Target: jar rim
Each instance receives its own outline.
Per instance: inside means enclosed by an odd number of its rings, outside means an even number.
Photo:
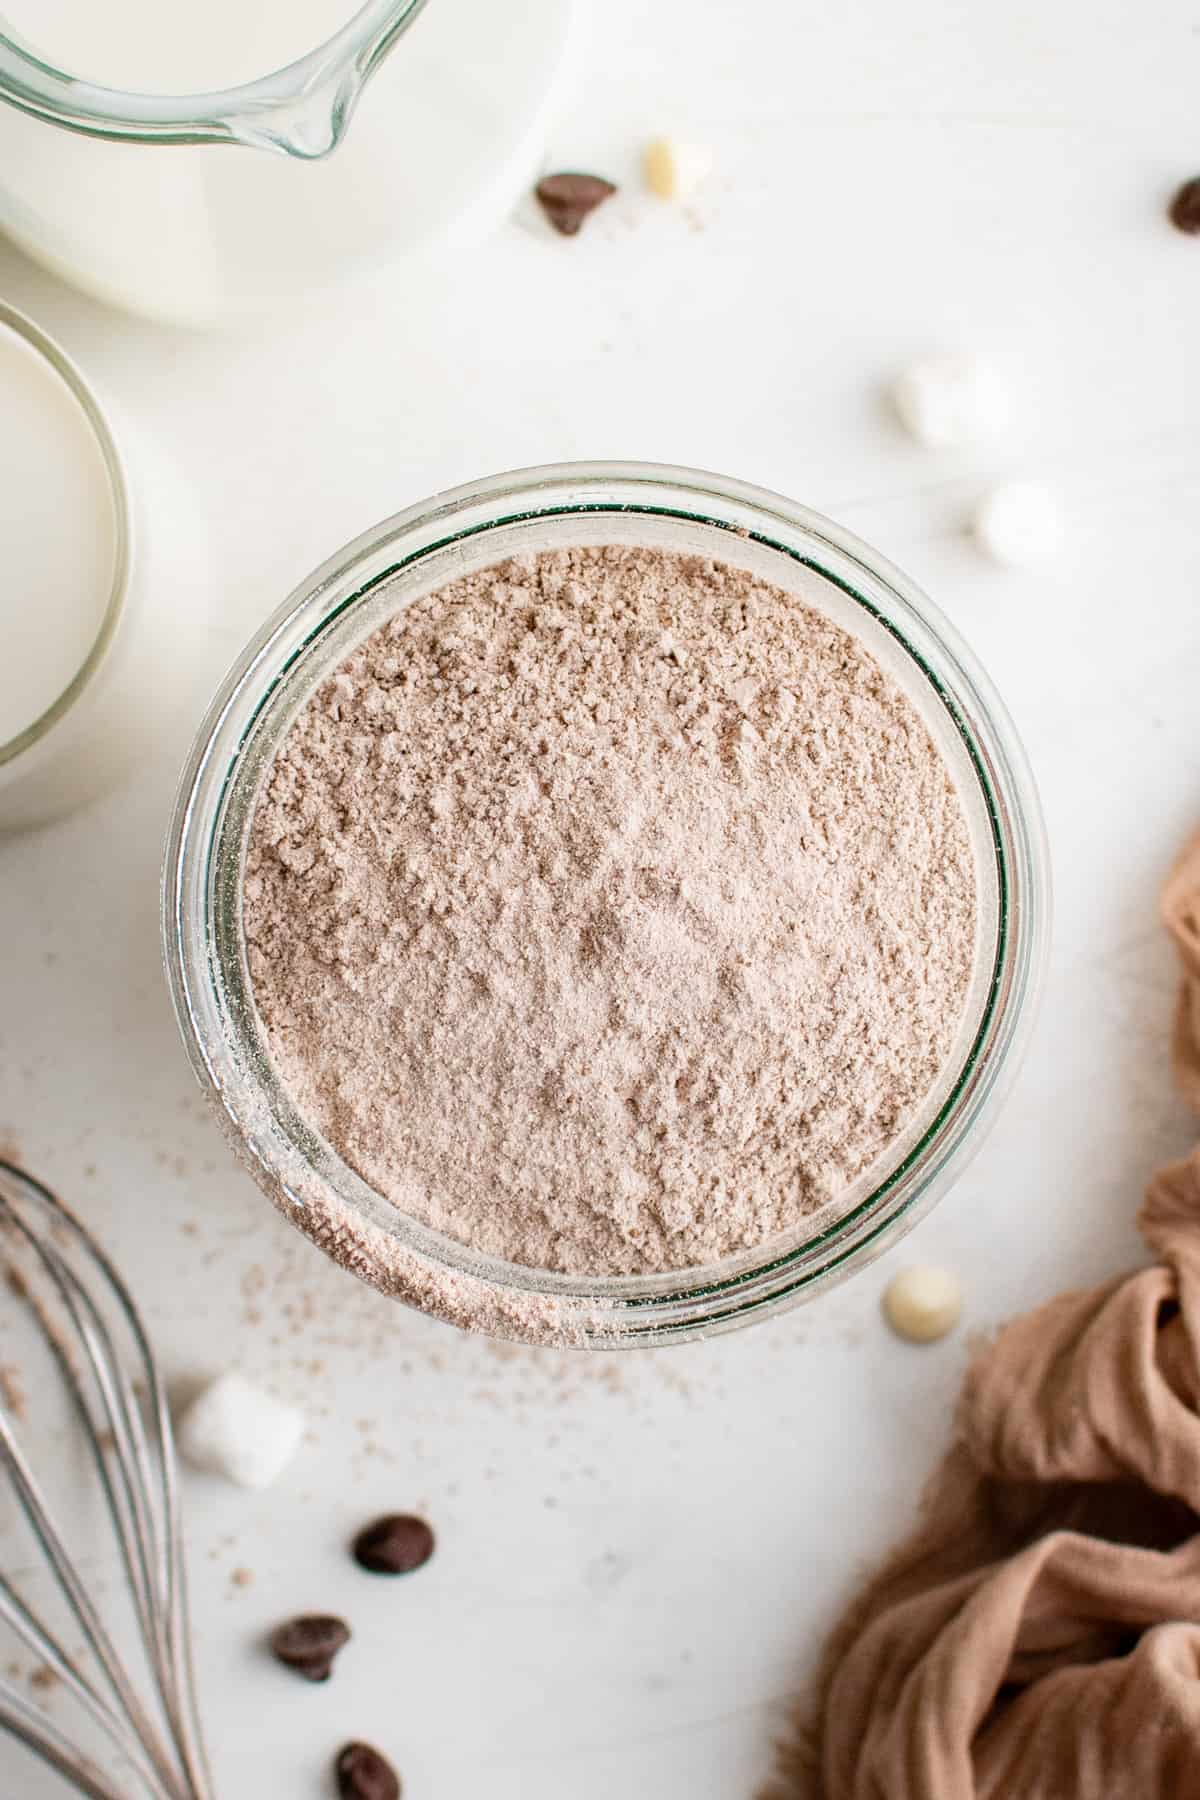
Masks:
[[[70,681],[49,706],[10,740],[0,740],[0,775],[19,758],[35,748],[74,707],[92,685],[108,655],[117,634],[126,605],[132,559],[132,523],[129,491],[123,460],[107,420],[94,391],[64,349],[25,314],[0,299],[0,328],[7,328],[24,341],[67,388],[95,437],[108,481],[113,513],[114,547],[112,582],[96,634]]]
[[[386,1291],[454,1321],[501,1336],[614,1348],[712,1335],[767,1315],[821,1291],[873,1259],[931,1208],[980,1141],[1012,1079],[1032,1018],[1045,958],[1050,891],[1046,844],[1035,783],[1007,712],[971,653],[921,590],[852,533],[772,492],[700,471],[616,462],[524,469],[449,491],[391,518],[324,563],[269,619],[234,666],[203,723],[184,771],[164,862],[163,931],[169,983],[188,1052],[236,1147],[274,1202],[329,1253]],[[929,682],[971,761],[987,813],[998,905],[984,1004],[961,1067],[921,1135],[852,1206],[835,1201],[782,1237],[703,1269],[653,1275],[585,1278],[516,1267],[479,1254],[397,1212],[335,1156],[299,1117],[255,1048],[252,994],[240,970],[240,867],[247,818],[273,751],[263,709],[275,708],[272,731],[356,612],[400,573],[452,552],[497,542],[489,561],[511,554],[511,530],[552,520],[689,520],[689,526],[757,540],[838,587],[874,616]]]
[[[43,58],[34,47],[0,29],[0,97],[23,111],[74,132],[103,139],[154,144],[241,143],[307,159],[326,156],[341,139],[366,80],[423,9],[428,0],[364,0],[338,32],[300,58],[251,81],[222,89],[177,95],[139,93],[92,82]]]

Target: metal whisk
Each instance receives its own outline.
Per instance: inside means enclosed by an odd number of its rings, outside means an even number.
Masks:
[[[10,1163],[0,1160],[0,1260],[14,1308],[23,1305],[62,1380],[68,1415],[77,1420],[103,1503],[100,1516],[114,1535],[132,1603],[124,1633],[142,1671],[135,1681],[117,1648],[118,1622],[102,1619],[22,1444],[21,1404],[10,1392],[0,1408],[0,1460],[71,1621],[88,1648],[82,1656],[72,1652],[19,1594],[8,1554],[0,1578],[0,1615],[44,1666],[59,1692],[73,1701],[76,1729],[70,1733],[7,1679],[0,1677],[0,1724],[90,1800],[130,1800],[134,1792],[158,1800],[212,1800],[212,1785],[197,1713],[171,1423],[161,1377],[140,1316],[124,1283],[91,1235],[46,1187]],[[72,1486],[62,1497],[77,1506],[81,1494]]]

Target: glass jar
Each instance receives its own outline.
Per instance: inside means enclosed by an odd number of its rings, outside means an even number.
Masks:
[[[4,662],[0,666],[0,834],[40,825],[89,803],[142,762],[162,756],[197,697],[197,654],[204,646],[210,591],[205,551],[190,492],[161,443],[142,441],[130,420],[114,418],[64,349],[26,316],[0,301],[0,412],[9,430],[0,445],[0,543],[4,551],[4,587],[0,594]]]
[[[84,378],[60,347],[22,314],[0,302],[0,400],[10,429],[15,479],[40,483],[37,512],[18,488],[4,500],[13,506],[17,542],[6,542],[5,677],[15,696],[36,695],[33,719],[6,719],[0,731],[0,832],[28,827],[71,811],[110,785],[133,758],[142,711],[139,688],[153,679],[144,664],[143,591],[124,465],[103,411]],[[42,518],[46,509],[71,511],[70,561],[49,538],[64,528],[62,517]],[[33,437],[41,442],[36,475],[23,466]],[[55,589],[38,606],[39,585],[52,580]]]
[[[391,518],[330,559],[272,617],[240,658],[209,709],[185,771],[167,848],[163,896],[165,954],[176,1013],[195,1069],[244,1160],[275,1203],[328,1253],[382,1289],[459,1324],[528,1340],[619,1348],[706,1336],[746,1324],[813,1296],[868,1263],[927,1212],[976,1150],[1011,1080],[1031,1022],[1046,946],[1050,882],[1039,804],[1025,758],[1002,704],[957,634],[906,577],[840,527],[777,495],[708,474],[646,465],[598,464],[525,470],[454,490]],[[252,1003],[241,924],[241,871],[258,786],[301,707],[358,643],[414,598],[505,557],[583,543],[617,543],[696,553],[732,563],[805,598],[863,642],[918,709],[958,785],[974,851],[979,897],[975,970],[958,1038],[935,1089],[886,1155],[836,1199],[777,1239],[714,1266],[642,1277],[582,1278],[526,1269],[485,1257],[401,1214],[363,1182],[303,1120],[276,1074]]]
[[[161,757],[198,698],[198,655],[208,639],[210,587],[206,542],[194,517],[193,495],[159,442],[144,441],[128,418],[114,419],[65,350],[21,312],[0,300],[0,413],[10,431],[0,445],[0,540],[7,584],[0,599],[5,654],[0,669],[0,834],[37,826],[85,806],[142,763]]]
[[[52,52],[37,43],[40,0],[3,0],[0,20],[0,184],[0,228],[42,263],[108,302],[161,318],[204,325],[287,307],[353,273],[415,250],[471,238],[500,220],[533,174],[564,65],[574,0],[525,0],[518,8],[477,0],[345,0],[344,28],[284,68],[223,91],[152,94],[99,85],[64,45]],[[82,43],[80,61],[95,54]]]

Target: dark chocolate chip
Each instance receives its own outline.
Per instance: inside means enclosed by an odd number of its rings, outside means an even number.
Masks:
[[[335,1773],[340,1800],[399,1800],[401,1784],[393,1769],[377,1751],[363,1743],[351,1743],[340,1752],[335,1763]]]
[[[311,1682],[323,1682],[329,1680],[334,1659],[349,1640],[351,1633],[344,1621],[334,1616],[322,1615],[305,1615],[282,1624],[271,1635],[270,1648],[278,1660]]]
[[[415,1516],[401,1514],[382,1517],[360,1532],[353,1542],[353,1554],[360,1566],[373,1573],[393,1575],[411,1572],[425,1563],[433,1553],[435,1542],[433,1531],[425,1521]]]
[[[563,235],[576,235],[589,214],[616,191],[615,184],[601,177],[575,172],[564,172],[545,177],[537,184],[536,195],[551,225]]]
[[[1182,232],[1192,235],[1200,235],[1200,176],[1183,184],[1173,198],[1169,211],[1171,222]]]

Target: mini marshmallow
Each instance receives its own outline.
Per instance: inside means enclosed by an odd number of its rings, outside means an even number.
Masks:
[[[270,1486],[293,1458],[305,1429],[304,1415],[251,1385],[240,1373],[230,1371],[212,1382],[184,1411],[177,1424],[177,1441],[181,1455],[194,1467],[218,1475],[243,1488],[259,1490]]]
[[[911,1342],[930,1342],[947,1335],[957,1323],[961,1315],[963,1300],[961,1284],[956,1276],[948,1270],[927,1266],[915,1266],[902,1271],[892,1280],[884,1294],[883,1307],[888,1322],[900,1336]]]
[[[893,405],[902,424],[914,439],[929,448],[969,447],[1000,434],[1011,417],[1011,402],[1007,387],[990,363],[976,356],[944,354],[915,361],[896,378],[892,390]]]
[[[1023,565],[1037,562],[1052,556],[1060,546],[1062,535],[1061,517],[1054,497],[1048,490],[1033,482],[1014,481],[993,489],[980,500],[971,521],[971,532],[978,547],[995,562],[1008,565]]]
[[[712,171],[713,153],[705,146],[664,137],[655,140],[647,146],[644,156],[644,177],[650,190],[664,200],[686,199]]]

